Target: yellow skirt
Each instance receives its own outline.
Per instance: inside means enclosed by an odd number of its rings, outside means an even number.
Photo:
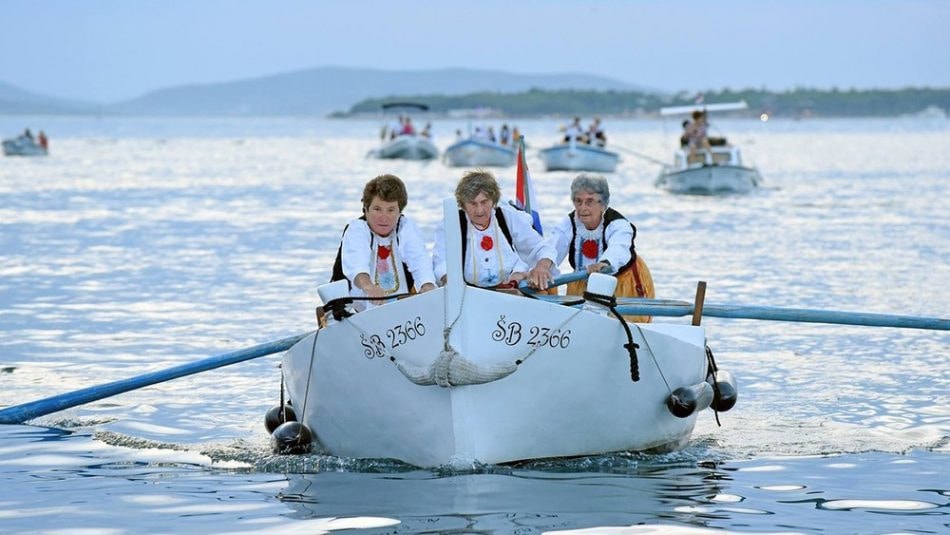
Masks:
[[[638,255],[634,266],[617,276],[617,284],[615,292],[615,297],[626,297],[655,298],[655,288],[651,273],[641,255]],[[587,287],[587,280],[569,282],[566,289],[566,294],[581,296]],[[624,317],[628,322],[647,323],[652,320],[652,316],[639,316],[625,315]],[[641,285],[641,292],[637,292],[637,278],[633,275],[636,269]]]

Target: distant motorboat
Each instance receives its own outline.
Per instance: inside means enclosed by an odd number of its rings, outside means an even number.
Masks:
[[[436,159],[439,155],[439,150],[432,141],[429,125],[421,133],[412,127],[408,114],[405,118],[406,124],[401,124],[404,116],[400,115],[400,122],[390,127],[385,125],[381,133],[382,142],[381,146],[370,151],[368,156],[384,159],[427,160]],[[383,113],[401,109],[413,109],[425,112],[430,109],[424,104],[409,102],[391,102],[382,105]]]
[[[614,172],[619,161],[619,154],[594,145],[589,145],[572,140],[570,142],[558,144],[541,150],[539,156],[548,171],[560,170],[577,171]]]
[[[443,158],[447,165],[454,167],[482,167],[486,166],[503,167],[514,165],[516,160],[516,149],[511,145],[506,145],[474,137],[470,137],[457,142],[446,149]]]
[[[370,152],[370,155],[378,158],[385,159],[426,160],[437,158],[439,154],[439,150],[429,138],[424,136],[412,134],[402,134],[386,142],[380,147]]]
[[[726,193],[747,193],[761,184],[762,179],[758,170],[743,163],[740,149],[730,144],[726,138],[708,138],[710,147],[695,150],[691,155],[688,147],[681,147],[675,151],[673,164],[662,169],[654,184],[673,193],[711,195]],[[721,103],[704,105],[668,107],[661,109],[661,115],[690,114],[696,111],[708,112],[747,109],[747,104],[742,101],[734,103]]]
[[[2,141],[2,147],[3,151],[6,156],[44,156],[48,155],[48,150],[37,142],[31,137],[21,135],[15,138],[7,139]]]
[[[676,150],[673,166],[664,168],[654,184],[673,193],[700,194],[712,195],[722,193],[746,193],[759,186],[762,180],[761,176],[756,168],[743,165],[739,148],[732,146],[715,146],[709,150],[701,149],[691,159],[686,149]]]

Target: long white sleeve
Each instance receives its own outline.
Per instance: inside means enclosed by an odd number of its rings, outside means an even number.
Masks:
[[[409,217],[403,216],[400,226],[398,243],[402,259],[406,264],[413,277],[415,287],[417,291],[426,283],[435,284],[436,280],[433,271],[433,264],[425,245],[420,229]]]
[[[523,262],[528,265],[528,269],[532,268],[541,259],[546,258],[556,265],[556,251],[533,227],[533,219],[529,214],[509,207],[501,206],[511,235],[512,244]]]
[[[606,249],[600,256],[599,260],[607,259],[610,263],[613,271],[628,263],[631,259],[630,249],[634,236],[632,226],[627,220],[617,219],[610,223],[605,230]]]
[[[372,256],[373,252],[370,247],[371,232],[366,221],[359,219],[352,220],[343,234],[341,248],[341,261],[343,273],[352,284],[358,274],[364,273],[371,277]]]

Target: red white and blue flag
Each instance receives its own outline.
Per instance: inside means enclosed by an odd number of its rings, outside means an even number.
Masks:
[[[531,215],[533,220],[533,226],[539,234],[543,234],[539,213],[537,209],[537,196],[530,178],[525,156],[525,152],[524,135],[519,137],[518,144],[516,186],[516,198],[515,207]]]

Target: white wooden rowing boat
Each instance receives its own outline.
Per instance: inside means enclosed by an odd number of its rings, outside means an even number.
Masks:
[[[571,306],[467,286],[461,282],[461,260],[450,267],[448,286],[337,319],[331,314],[327,325],[294,345],[283,357],[283,370],[289,394],[299,420],[311,430],[315,441],[329,454],[358,458],[395,458],[417,466],[470,466],[473,462],[498,463],[537,458],[585,455],[627,450],[675,449],[688,441],[698,412],[712,400],[712,387],[706,381],[710,371],[703,327],[658,323],[629,325],[635,349],[635,362],[624,325],[600,305]],[[697,407],[678,418],[668,406],[675,390],[693,386]],[[446,202],[446,229],[459,225],[455,200]],[[460,250],[459,231],[447,230],[448,248]],[[330,284],[320,290],[331,309],[346,301],[334,301]],[[345,286],[337,295],[346,296]]]

